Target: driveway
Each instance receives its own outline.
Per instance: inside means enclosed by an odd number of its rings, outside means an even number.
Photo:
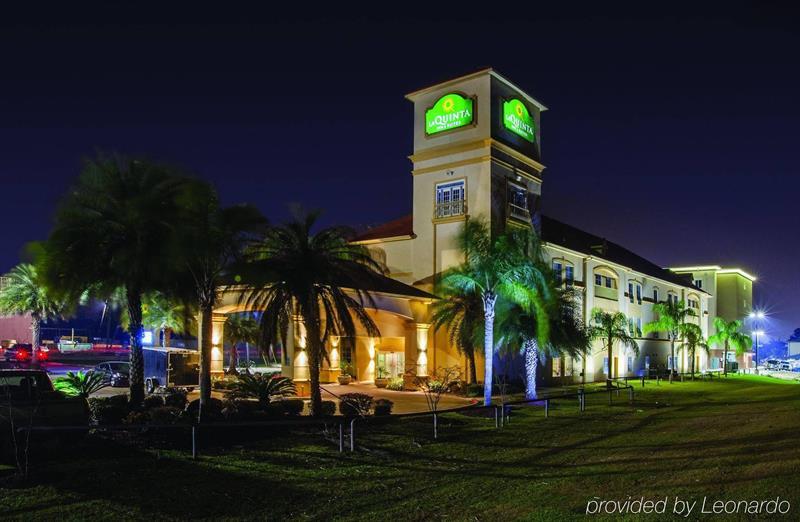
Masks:
[[[325,384],[321,386],[323,390],[322,395],[323,400],[335,400],[339,396],[346,393],[362,393],[370,395],[376,399],[387,399],[394,402],[392,413],[406,413],[425,412],[429,411],[424,393],[416,391],[394,391],[376,387],[371,384],[352,383],[348,385],[330,384]],[[442,395],[438,406],[439,410],[461,407],[471,404],[473,400],[453,395]]]

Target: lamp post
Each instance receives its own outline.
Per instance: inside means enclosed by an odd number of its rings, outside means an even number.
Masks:
[[[753,331],[753,333],[756,337],[755,356],[755,373],[758,374],[758,360],[759,340],[760,336],[764,334],[763,330],[758,329]],[[759,311],[752,311],[748,317],[756,324],[753,326],[760,326],[760,321],[764,319],[765,315],[763,311],[757,310]]]

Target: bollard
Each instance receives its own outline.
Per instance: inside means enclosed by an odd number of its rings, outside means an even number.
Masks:
[[[498,413],[498,409],[496,405],[494,409],[495,413],[495,427],[497,428],[501,427],[499,425]]]
[[[438,436],[438,430],[437,415],[434,411],[433,416],[433,426],[434,440],[437,440]]]
[[[549,418],[549,407],[550,401],[549,399],[545,399],[545,418]]]
[[[618,388],[616,389],[617,397],[619,397],[620,393],[620,389]]]
[[[646,387],[645,386],[645,378],[643,374],[641,381],[642,379],[642,388]]]
[[[343,439],[344,435],[343,424],[341,421],[339,424],[339,453],[343,453],[343,449],[344,445]]]
[[[351,419],[350,434],[350,451],[353,452],[354,450],[354,444],[355,434],[354,429],[356,418]]]
[[[612,399],[613,401],[612,394],[613,393],[610,389],[609,392],[609,406],[613,405],[612,404]]]
[[[197,456],[196,439],[196,428],[193,424],[192,429],[192,457],[194,460]]]
[[[634,400],[634,391],[633,387],[630,387],[629,390],[629,400],[632,404]]]

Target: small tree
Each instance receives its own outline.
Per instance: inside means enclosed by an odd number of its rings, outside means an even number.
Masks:
[[[483,339],[483,309],[480,296],[475,293],[464,293],[447,284],[442,284],[436,292],[441,298],[433,303],[433,310],[431,321],[435,329],[445,328],[451,344],[468,359],[469,383],[477,383],[475,352],[480,349]]]
[[[61,317],[64,310],[64,303],[50,293],[40,276],[35,265],[27,263],[22,263],[13,268],[7,276],[9,281],[0,291],[0,315],[17,315],[30,314],[33,352],[32,361],[35,366],[38,362],[39,349],[41,342],[41,324],[46,321]]]
[[[415,383],[425,396],[427,406],[429,410],[433,415],[433,425],[434,439],[438,439],[438,411],[439,403],[443,395],[448,392],[458,383],[460,375],[460,370],[457,365],[452,367],[443,367],[435,370],[431,376],[427,377],[415,377]]]
[[[592,311],[591,317],[592,321],[588,329],[589,337],[593,340],[601,339],[608,354],[608,371],[607,386],[611,388],[613,375],[613,348],[615,344],[619,344],[632,350],[638,355],[639,351],[638,343],[629,335],[627,327],[628,323],[626,316],[620,312],[607,312],[595,307]]]
[[[750,336],[740,331],[742,327],[742,322],[738,320],[729,321],[717,316],[714,320],[715,334],[710,336],[708,340],[709,344],[718,346],[721,345],[724,347],[723,372],[727,376],[727,357],[731,347],[734,349],[737,356],[741,356],[751,347],[753,342]]]

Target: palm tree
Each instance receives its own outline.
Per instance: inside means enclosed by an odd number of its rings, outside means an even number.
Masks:
[[[674,301],[671,300],[658,303],[653,306],[653,311],[656,315],[657,319],[644,325],[643,332],[645,335],[656,332],[664,332],[668,334],[670,341],[671,354],[670,383],[676,370],[675,357],[675,344],[676,340],[681,334],[683,326],[686,322],[687,318],[696,316],[695,312],[691,308],[687,308],[684,301]]]
[[[465,260],[461,266],[446,273],[441,282],[465,294],[480,295],[484,316],[484,405],[491,404],[492,391],[495,307],[499,296],[524,305],[530,310],[535,308],[543,311],[543,302],[547,295],[547,277],[531,260],[531,254],[538,246],[538,242],[532,230],[514,227],[493,239],[485,220],[473,219],[466,222],[457,239]],[[537,333],[544,343],[547,339],[549,324],[545,313],[537,313],[535,317],[537,322]]]
[[[634,338],[629,335],[628,330],[628,322],[626,316],[620,312],[607,312],[598,308],[593,308],[591,315],[591,323],[588,329],[589,338],[593,340],[601,339],[608,354],[608,371],[607,386],[611,387],[611,379],[614,377],[613,372],[613,348],[615,344],[619,344],[632,350],[635,354],[639,354],[639,348]]]
[[[296,396],[296,387],[292,380],[286,377],[274,375],[256,374],[241,374],[236,381],[231,384],[228,399],[254,399],[258,400],[260,406],[265,407],[274,399]]]
[[[210,405],[211,395],[212,314],[219,297],[219,289],[225,283],[236,283],[236,277],[230,279],[229,269],[240,260],[245,250],[256,238],[255,234],[261,231],[267,221],[253,206],[241,205],[224,208],[220,206],[218,195],[212,186],[204,182],[194,181],[190,185],[184,200],[184,215],[189,226],[183,229],[184,235],[178,243],[182,253],[181,260],[184,277],[176,281],[175,288],[184,301],[193,301],[199,312],[198,331],[198,343],[200,351],[200,405],[197,418],[202,418],[204,410]]]
[[[224,333],[231,346],[230,363],[227,373],[234,375],[239,373],[237,372],[238,360],[237,345],[242,342],[253,343],[257,342],[258,332],[258,323],[250,314],[232,314],[227,317],[224,328]]]
[[[709,351],[709,347],[703,337],[702,329],[698,325],[691,323],[685,323],[682,328],[682,335],[685,341],[684,347],[687,351],[688,356],[691,358],[691,371],[692,379],[694,379],[695,369],[695,354],[697,348],[702,348],[707,352]]]
[[[36,266],[28,263],[23,263],[14,267],[7,275],[8,281],[0,291],[0,315],[19,315],[30,314],[33,352],[31,361],[34,365],[38,364],[39,349],[41,342],[40,335],[42,322],[61,317],[64,310],[64,303],[50,292],[42,279]]]
[[[742,322],[738,320],[727,321],[719,316],[714,319],[714,325],[716,333],[708,338],[708,343],[717,346],[721,345],[724,347],[723,372],[727,376],[727,357],[730,347],[734,349],[737,356],[741,356],[745,352],[751,347],[753,342],[750,336],[740,331],[742,327]]]
[[[43,274],[46,282],[59,291],[77,295],[90,288],[96,297],[106,298],[119,288],[124,288],[130,336],[130,403],[139,408],[144,398],[142,338],[142,298],[148,292],[170,287],[178,270],[174,262],[180,258],[180,252],[172,249],[182,235],[179,202],[187,186],[187,180],[170,167],[142,160],[101,156],[96,159],[86,161],[76,185],[66,194],[56,215],[54,228],[45,246],[45,260]]]
[[[531,313],[518,304],[512,303],[504,307],[500,307],[498,314],[499,343],[522,353],[525,359],[526,389],[526,399],[537,399],[537,382],[538,362],[546,358],[567,357],[573,358],[585,355],[589,350],[591,342],[588,331],[580,317],[580,311],[577,303],[575,290],[571,288],[554,288],[547,304],[547,314],[549,322],[549,339],[543,344],[539,343],[535,313]]]
[[[436,293],[441,299],[434,302],[431,321],[435,329],[445,328],[451,345],[455,346],[459,352],[465,355],[468,363],[469,379],[471,383],[477,383],[475,352],[480,346],[483,336],[483,314],[481,298],[476,293],[462,294],[457,290],[446,285],[441,285]]]
[[[185,304],[173,299],[160,292],[149,292],[142,297],[142,326],[159,332],[160,343],[162,347],[169,346],[170,337],[172,333],[183,333],[192,329],[192,314],[190,308]],[[124,302],[121,307],[122,312],[120,320],[120,326],[127,330],[129,326],[129,316]]]
[[[270,228],[262,239],[250,252],[248,287],[242,298],[247,308],[263,312],[260,319],[260,342],[264,347],[280,341],[286,347],[289,327],[297,316],[305,327],[306,350],[309,364],[312,415],[323,415],[319,379],[321,362],[327,357],[326,343],[331,336],[340,336],[345,343],[354,343],[357,322],[369,337],[380,337],[380,332],[366,309],[366,304],[372,305],[371,294],[358,289],[381,274],[383,267],[371,258],[367,248],[349,243],[352,232],[344,227],[330,227],[314,232],[318,214],[312,212],[280,226]]]

